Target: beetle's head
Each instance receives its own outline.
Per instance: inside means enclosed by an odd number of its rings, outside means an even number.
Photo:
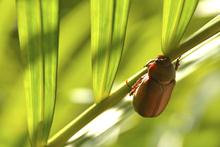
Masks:
[[[171,63],[172,65],[170,58],[166,56],[161,55],[159,56],[158,57],[155,61],[158,66],[165,67],[170,66]]]
[[[152,76],[153,78],[162,82],[170,81],[174,79],[175,79],[175,70],[173,65],[169,57],[162,55],[161,55],[157,57],[157,59],[148,66],[149,72],[149,76]]]

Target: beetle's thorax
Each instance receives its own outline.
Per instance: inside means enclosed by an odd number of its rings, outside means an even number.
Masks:
[[[171,61],[168,57],[164,56],[160,56],[148,65],[148,74],[150,78],[152,78],[157,81],[161,83],[167,84],[173,80],[175,80],[175,69]]]

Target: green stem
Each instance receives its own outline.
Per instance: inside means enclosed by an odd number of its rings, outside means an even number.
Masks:
[[[130,89],[126,83],[125,81],[119,88],[108,97],[101,101],[100,103],[94,104],[91,106],[74,120],[68,124],[50,139],[48,143],[48,147],[60,147],[64,145],[69,138],[73,136],[73,135],[87,124],[97,116],[109,108],[110,108],[115,105],[123,99],[127,94],[130,90]],[[147,72],[147,68],[143,68],[136,74],[129,79],[128,78],[127,82],[129,85],[133,85],[139,77]]]
[[[97,116],[109,108],[119,103],[127,94],[130,90],[128,86],[129,85],[133,85],[136,81],[139,78],[143,75],[146,74],[147,70],[146,68],[143,68],[133,76],[127,80],[128,84],[128,85],[124,81],[123,83],[119,88],[108,97],[103,100],[99,103],[98,104],[94,104],[85,111],[79,116],[68,124],[56,134],[48,141],[48,147],[59,147],[64,146],[67,141],[71,137],[82,128],[86,125]],[[172,60],[176,59],[178,57],[207,39],[220,32],[220,17],[218,17],[217,21],[208,25],[206,25],[191,37],[182,43],[178,49],[168,55]]]
[[[204,41],[208,39],[214,35],[220,32],[220,15],[217,16],[211,20],[206,24],[199,30],[180,44],[179,49],[175,50],[172,52],[168,53],[168,56],[172,58],[170,59],[174,59],[180,56],[191,49]]]

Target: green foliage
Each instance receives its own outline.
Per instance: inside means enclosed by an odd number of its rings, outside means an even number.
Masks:
[[[105,97],[109,95],[111,89],[115,78],[120,61],[122,53],[125,37],[127,22],[129,6],[129,0],[111,0],[107,1],[97,0],[91,0],[91,9],[92,31],[91,35],[92,37],[92,61],[93,77],[93,81],[94,93],[96,102],[98,102]]]
[[[49,0],[40,1],[34,0],[17,0],[18,23],[19,29],[19,38],[21,47],[26,57],[25,64],[26,62],[25,77],[25,84],[26,90],[28,127],[32,146],[44,146],[47,142],[47,141],[52,123],[55,102],[56,92],[56,87],[58,56],[58,1],[56,0],[49,1]]]
[[[208,16],[204,15],[194,15],[189,25],[184,37],[189,38],[179,44],[178,48],[171,51],[167,50],[167,54],[173,59],[194,47],[200,43],[206,44],[210,47],[204,58],[193,58],[189,64],[185,64],[182,59],[181,65],[184,67],[195,65],[194,72],[182,80],[178,81],[168,106],[164,112],[158,118],[152,119],[143,119],[135,114],[131,106],[131,102],[126,99],[122,100],[129,90],[128,86],[123,82],[127,79],[130,85],[134,83],[136,79],[147,71],[142,68],[148,60],[153,58],[161,53],[160,38],[161,34],[162,14],[162,1],[149,1],[143,0],[131,2],[131,6],[126,34],[126,39],[122,59],[118,69],[112,92],[109,97],[93,105],[92,86],[92,80],[90,42],[90,19],[92,19],[90,12],[90,1],[86,0],[65,0],[59,1],[60,5],[60,22],[58,87],[56,108],[48,146],[54,147],[56,146],[61,147],[74,134],[80,132],[82,136],[72,141],[75,146],[91,146],[102,147],[106,146],[111,147],[124,146],[129,147],[138,146],[143,147],[162,146],[165,144],[170,147],[179,145],[184,147],[193,146],[211,146],[216,147],[220,146],[218,138],[219,126],[220,120],[218,116],[219,101],[218,99],[220,94],[218,89],[220,61],[219,55],[211,44],[204,41],[216,34],[220,31],[218,16],[208,25],[203,26],[216,15],[214,14]],[[29,3],[28,7],[22,4],[28,12],[23,9],[17,9],[18,14],[16,15],[15,1],[7,0],[0,0],[0,70],[0,146],[7,147],[21,147],[30,146],[26,120],[28,118],[33,121],[31,114],[29,112],[27,117],[25,108],[26,100],[24,94],[28,92],[23,86],[25,76],[26,85],[31,84],[35,87],[35,92],[40,96],[45,89],[52,99],[55,93],[50,93],[54,88],[56,79],[55,76],[56,61],[57,44],[56,40],[57,38],[57,9],[58,5],[55,1],[43,0],[40,5],[38,0],[33,1],[17,0],[18,6],[22,3]],[[114,114],[106,116],[103,122],[98,125],[88,128],[93,131],[96,130],[96,135],[81,129],[87,124],[108,108],[113,108],[115,112],[123,114],[116,121],[117,124],[106,130],[102,128],[97,130],[97,127],[107,127],[106,123],[113,125],[109,119],[113,119]],[[124,9],[119,9],[123,12],[116,13],[123,19],[117,19],[115,14],[114,28],[119,28],[114,32],[123,38],[125,27],[120,27],[116,25],[120,23],[124,25],[126,17],[125,9],[128,9],[128,1],[122,1],[126,3]],[[36,139],[44,144],[49,131],[50,123],[50,119],[43,130],[45,134]],[[54,102],[51,98],[46,100],[51,100],[50,107],[44,111],[50,111],[46,117],[51,118],[53,113],[52,109]],[[41,105],[45,97],[37,97],[36,102],[32,107],[38,108],[37,105]],[[46,79],[51,80],[51,86],[47,91],[44,82]],[[17,29],[24,38],[20,40],[22,52],[19,47]],[[33,80],[28,82],[27,75],[38,77],[36,81]],[[124,39],[119,41],[118,48],[122,47]],[[35,118],[42,118],[38,110]],[[28,62],[28,57],[32,56],[32,62]],[[207,59],[199,64],[195,63],[204,59]],[[37,127],[37,124],[29,125],[29,127]],[[32,37],[26,37],[28,31]],[[113,107],[118,104],[125,107]],[[187,37],[197,31],[191,38]],[[31,71],[29,67],[35,70],[35,72]],[[22,20],[30,19],[30,22]],[[121,51],[117,50],[117,56]],[[35,93],[29,91],[30,95]],[[33,6],[33,2],[38,3]],[[199,6],[197,10],[202,10]],[[17,18],[19,23],[17,28]],[[131,75],[135,75],[130,80]],[[117,87],[120,82],[122,85]],[[122,21],[117,24],[116,21]],[[200,141],[201,136],[203,140]],[[39,131],[38,134],[43,132]],[[109,3],[109,1],[103,1]]]
[[[178,49],[178,46],[183,36],[189,22],[193,14],[198,3],[198,0],[164,0],[163,9],[163,18],[162,37],[162,47],[164,54],[168,54],[173,51]]]
[[[92,120],[96,118],[101,114],[105,112],[108,109],[113,107],[121,101],[129,92],[131,90],[128,85],[133,85],[140,77],[144,75],[147,71],[146,67],[145,67],[138,72],[121,85],[118,89],[111,93],[111,95],[97,104],[94,104],[86,110],[80,115],[69,123],[62,129],[58,132],[49,140],[48,145],[50,147],[54,147],[63,146],[67,141],[67,144],[69,144],[68,139],[69,139],[76,133],[85,127],[85,125],[89,124]],[[206,34],[207,35],[203,36],[197,35],[201,33],[200,29],[197,34],[197,32],[187,41],[190,45],[190,41],[191,43],[190,48],[186,46],[185,52],[180,51],[183,55],[185,53],[192,48],[196,48],[197,44],[207,39],[207,37],[206,36],[215,36],[214,39],[219,38],[217,37],[216,37],[214,32],[216,31],[215,26],[215,25],[219,23],[217,18],[215,18],[209,22],[202,28],[202,32]],[[204,48],[197,48],[195,53],[196,55],[195,59],[202,61],[202,56],[201,55],[198,59],[197,54]],[[214,51],[217,49],[216,46],[212,46],[209,51],[210,51],[210,55],[209,57],[213,55],[210,50]],[[176,52],[176,55],[173,55],[178,57],[179,52]],[[183,59],[187,60],[187,54]],[[207,57],[203,59],[207,59],[208,55],[207,56],[205,51],[204,53]],[[182,75],[182,77],[187,75],[187,73],[186,73]],[[190,70],[189,73],[193,73],[193,70]],[[195,64],[198,69],[198,64],[195,63]],[[104,121],[100,123],[103,123],[107,120],[101,120]],[[214,31],[209,32],[211,31],[209,30],[214,29]],[[197,42],[193,42],[196,38]],[[209,41],[213,41],[212,39],[208,39]],[[126,102],[124,105],[126,106]]]

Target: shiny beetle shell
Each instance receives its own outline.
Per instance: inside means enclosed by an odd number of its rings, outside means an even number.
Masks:
[[[159,115],[164,110],[168,103],[172,93],[172,91],[175,85],[175,73],[176,73],[175,69],[176,69],[169,58],[169,57],[164,56],[160,56],[154,60],[150,61],[147,65],[148,69],[148,73],[143,76],[134,92],[134,96],[133,103],[134,108],[137,113],[144,117],[155,117]]]

